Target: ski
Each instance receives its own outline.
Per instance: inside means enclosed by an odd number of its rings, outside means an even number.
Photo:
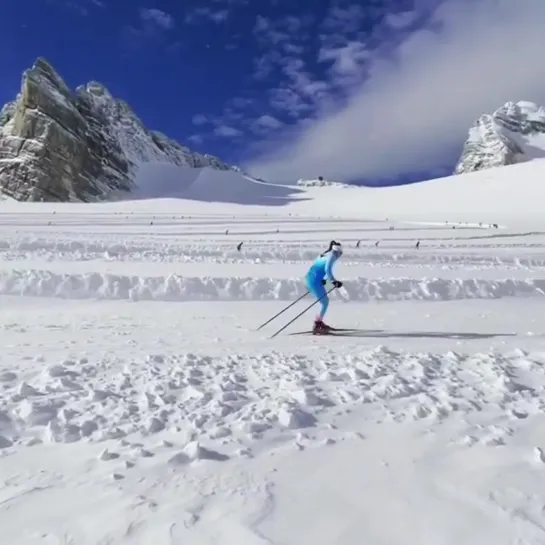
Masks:
[[[343,334],[341,333],[348,334],[352,332],[354,333],[362,331],[354,328],[330,328],[329,330],[320,332],[314,332],[313,330],[303,331],[288,333],[288,335],[301,335],[310,334],[318,336],[336,335],[336,333]]]

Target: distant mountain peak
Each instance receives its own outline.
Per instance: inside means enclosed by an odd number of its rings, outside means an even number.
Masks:
[[[491,114],[485,114],[479,117],[470,130],[459,161],[455,169],[455,174],[464,173],[523,162],[537,158],[545,157],[545,108],[529,101],[508,102]]]

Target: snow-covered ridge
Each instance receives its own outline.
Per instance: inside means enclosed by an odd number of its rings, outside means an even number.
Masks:
[[[508,165],[545,157],[545,108],[524,100],[516,103],[510,101],[490,115],[486,114],[481,116],[470,130],[460,159],[454,173],[458,174],[500,166]]]
[[[18,200],[29,201],[91,201],[108,199],[119,194],[128,194],[136,189],[136,179],[141,164],[156,162],[168,164],[188,169],[205,167],[222,171],[239,170],[212,156],[199,154],[158,132],[149,130],[125,102],[116,98],[99,82],[90,82],[72,91],[49,63],[40,57],[32,67],[23,73],[21,90],[15,101],[6,104],[0,111],[0,191]]]

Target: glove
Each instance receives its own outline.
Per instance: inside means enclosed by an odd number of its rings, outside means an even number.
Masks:
[[[322,280],[322,285],[324,285],[325,286],[327,282],[327,280],[325,279]]]
[[[333,283],[334,287],[337,288],[341,288],[343,285],[344,284],[340,281],[336,280]]]

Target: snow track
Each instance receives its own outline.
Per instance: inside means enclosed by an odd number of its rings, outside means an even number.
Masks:
[[[545,236],[538,233],[513,233],[499,245],[497,238],[486,238],[490,228],[465,227],[454,236],[450,226],[432,226],[419,231],[412,225],[384,222],[329,219],[320,223],[313,219],[272,216],[263,220],[226,219],[222,216],[189,217],[179,213],[145,214],[131,211],[123,216],[79,213],[75,216],[61,212],[47,215],[52,218],[38,238],[25,232],[42,220],[39,214],[0,216],[0,257],[4,264],[0,271],[0,294],[86,299],[117,299],[166,301],[261,300],[289,300],[302,294],[305,288],[302,279],[309,262],[322,250],[332,235],[341,239],[346,246],[342,275],[347,284],[339,299],[352,301],[447,300],[483,298],[543,296],[545,287]],[[268,222],[266,238],[245,234],[248,221]],[[87,229],[68,235],[65,229],[69,225]],[[116,234],[97,232],[115,225]],[[208,229],[212,230],[208,238],[201,238]],[[239,242],[243,243],[240,252],[236,247]],[[9,225],[10,236],[4,236]]]

